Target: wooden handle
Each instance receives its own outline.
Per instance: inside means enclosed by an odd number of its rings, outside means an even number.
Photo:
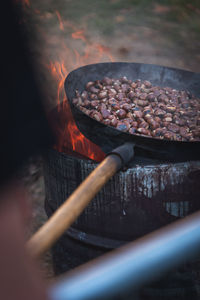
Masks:
[[[32,237],[27,244],[28,251],[30,252],[33,257],[39,257],[53,245],[58,239],[69,227],[76,219],[81,213],[84,209],[94,197],[105,183],[112,177],[121,166],[122,162],[120,158],[117,155],[113,154],[103,160],[98,166],[80,185],[72,194],[58,209],[53,215]]]

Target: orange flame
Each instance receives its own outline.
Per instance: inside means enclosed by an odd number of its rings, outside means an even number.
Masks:
[[[66,58],[68,59],[67,63],[61,58],[57,61],[51,62],[49,68],[50,66],[51,73],[57,82],[57,105],[59,116],[59,128],[57,128],[57,138],[58,136],[56,147],[57,151],[66,152],[66,149],[74,151],[84,156],[96,161],[100,161],[106,156],[99,147],[90,141],[81,133],[77,127],[72,115],[68,101],[64,93],[64,82],[67,75],[71,70],[87,64],[101,62],[107,60],[114,61],[113,57],[111,56],[109,48],[98,43],[92,43],[88,41],[85,34],[85,30],[76,28],[74,25],[67,21],[62,20],[59,12],[55,11],[59,21],[60,26],[60,30],[64,31],[64,23],[65,25],[65,29],[68,28],[74,30],[71,34],[72,39],[77,40],[81,40],[83,43],[84,49],[82,54],[78,47],[78,49],[71,49],[67,47],[62,39],[60,45],[63,50],[64,50]]]
[[[56,10],[55,12],[57,16],[59,21],[59,25],[61,30],[64,31],[64,26],[60,13]]]
[[[56,9],[55,14],[57,16],[60,30],[66,33],[58,38],[60,38],[59,45],[59,54],[57,54],[58,59],[50,62],[47,66],[57,83],[57,113],[56,122],[54,122],[53,127],[57,140],[55,147],[57,151],[70,153],[68,151],[73,151],[96,161],[100,161],[105,157],[105,153],[96,145],[86,138],[78,129],[72,115],[69,104],[64,92],[64,82],[68,73],[74,69],[84,65],[94,63],[106,61],[114,61],[113,57],[111,56],[109,48],[99,43],[89,41],[85,33],[85,29],[79,28],[67,20],[63,20],[59,12]],[[73,45],[73,49],[66,46],[66,34],[74,40],[81,40],[81,45]],[[21,1],[22,5],[30,6],[29,0],[15,0],[16,1]],[[40,14],[40,10],[34,9],[35,14]],[[64,53],[65,60],[62,58]]]
[[[74,32],[73,32],[71,36],[72,36],[73,39],[80,39],[84,41],[86,41],[86,36],[85,38],[84,31],[82,30]]]
[[[59,117],[61,121],[60,129],[56,128],[56,133],[58,138],[57,140],[56,149],[61,152],[66,151],[63,149],[68,149],[79,153],[84,156],[96,161],[101,161],[105,156],[105,155],[98,146],[94,144],[90,141],[81,133],[77,127],[73,118],[69,104],[66,98],[63,93],[63,86],[67,72],[63,62],[60,65],[59,61],[54,63],[51,63],[50,68],[52,74],[58,82],[58,86],[57,95],[58,103]],[[61,97],[63,97],[63,101],[61,103]]]

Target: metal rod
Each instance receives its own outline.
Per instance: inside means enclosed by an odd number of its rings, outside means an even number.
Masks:
[[[52,300],[72,300],[107,299],[129,290],[136,290],[143,285],[158,277],[165,272],[180,264],[185,260],[198,253],[200,249],[200,211],[194,214],[171,224],[131,243],[107,254],[69,272],[61,279],[49,289],[49,298]]]

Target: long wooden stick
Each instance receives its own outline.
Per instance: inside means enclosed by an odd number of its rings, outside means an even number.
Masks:
[[[53,215],[32,237],[27,243],[27,247],[32,256],[36,258],[40,256],[52,246],[58,239],[69,227],[76,219],[81,213],[98,192],[105,184],[117,171],[121,167],[122,161],[117,155],[113,154],[105,158],[98,166],[80,185],[72,194],[59,208]]]

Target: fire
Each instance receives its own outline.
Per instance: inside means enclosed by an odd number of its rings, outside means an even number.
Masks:
[[[84,31],[82,30],[78,31],[72,33],[72,38],[75,39],[80,39],[84,41],[86,41],[85,34],[84,36]]]
[[[57,11],[55,11],[55,12],[57,16],[59,21],[59,25],[61,30],[64,31],[64,26],[60,13]]]
[[[58,83],[57,95],[58,105],[57,107],[58,109],[60,121],[60,127],[55,129],[57,137],[57,143],[55,147],[58,151],[62,152],[66,152],[65,149],[71,150],[81,154],[81,155],[89,158],[96,161],[100,161],[106,156],[99,147],[90,141],[81,133],[77,127],[72,115],[70,107],[68,101],[65,96],[63,87],[66,76],[68,72],[67,71],[63,63],[55,62],[56,63],[51,63],[50,68],[52,74],[56,79]]]
[[[72,70],[84,65],[101,62],[110,61],[114,61],[109,48],[96,42],[91,41],[87,36],[85,28],[77,28],[77,26],[67,20],[64,20],[59,11],[56,10],[54,13],[58,20],[59,24],[59,28],[62,34],[58,35],[59,39],[58,41],[59,45],[56,53],[52,53],[52,56],[57,58],[48,62],[43,62],[43,65],[47,66],[48,70],[57,84],[57,114],[56,121],[53,125],[57,139],[55,147],[58,151],[68,153],[68,151],[72,151],[96,161],[100,161],[105,157],[105,153],[96,145],[86,138],[78,129],[72,115],[69,104],[64,91],[64,82],[67,75]],[[14,0],[17,1],[21,1],[22,5],[30,6],[29,0]],[[70,47],[67,42],[70,38],[77,42],[73,42],[73,46]],[[34,7],[33,11],[42,17],[42,13]],[[51,49],[55,52],[55,47]]]
[[[59,115],[59,125],[56,130],[57,138],[56,150],[63,152],[70,150],[96,161],[101,161],[105,156],[105,155],[100,148],[89,140],[79,131],[73,118],[70,106],[64,92],[64,82],[68,73],[74,69],[87,64],[100,62],[105,60],[114,61],[109,48],[99,43],[89,42],[86,35],[85,30],[76,28],[73,24],[62,20],[60,13],[57,10],[55,13],[59,21],[60,29],[62,32],[66,28],[74,31],[71,34],[72,39],[81,41],[84,46],[82,53],[78,48],[70,49],[63,40],[59,41],[64,53],[64,60],[60,55],[60,59],[56,61],[51,61],[49,66],[51,73],[56,80],[57,84],[57,108]]]

